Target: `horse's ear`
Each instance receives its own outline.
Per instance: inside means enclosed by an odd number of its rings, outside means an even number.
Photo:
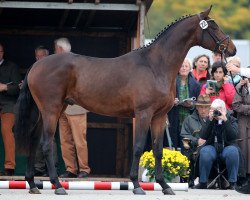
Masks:
[[[208,16],[212,8],[212,4],[210,7],[211,8],[209,8],[205,11],[200,13],[203,19],[206,19]]]

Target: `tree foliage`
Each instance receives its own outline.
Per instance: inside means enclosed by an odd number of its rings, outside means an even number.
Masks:
[[[154,0],[154,1],[147,15],[147,22],[145,32],[147,38],[152,38],[166,26],[175,20],[180,18],[182,16],[189,14],[195,14],[205,10],[211,6],[209,5],[213,5],[212,11],[209,16],[215,19],[218,24],[223,30],[225,32],[230,35],[231,38],[236,39],[250,39],[250,0],[224,0],[226,1],[218,0],[204,0],[200,1],[194,0]]]

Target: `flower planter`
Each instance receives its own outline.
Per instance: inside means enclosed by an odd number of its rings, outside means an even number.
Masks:
[[[189,161],[187,157],[182,154],[178,151],[174,151],[167,149],[163,149],[162,164],[162,172],[167,183],[179,183],[180,181],[180,177],[188,177],[189,173]],[[142,174],[143,175],[138,178],[142,177],[142,181],[145,182],[155,182],[154,178],[155,176],[155,159],[152,150],[149,152],[144,152],[140,160],[140,167],[141,167],[145,169],[142,173]]]
[[[151,179],[149,175],[147,175],[148,171],[149,170],[145,169],[142,174],[142,181],[145,182],[156,182],[154,177],[152,178]],[[180,176],[177,176],[172,179],[170,181],[169,179],[165,179],[166,182],[169,183],[180,183]]]

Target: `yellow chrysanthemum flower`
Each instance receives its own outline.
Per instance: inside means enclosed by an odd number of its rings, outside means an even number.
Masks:
[[[187,157],[181,154],[182,153],[178,151],[174,151],[167,149],[163,149],[163,154],[161,164],[162,162],[162,168],[164,177],[170,178],[172,177],[173,178],[178,175],[182,177],[187,177],[189,173],[189,164],[190,162]],[[141,157],[140,161],[140,165],[148,170],[148,175],[152,178],[156,177],[155,176],[155,169],[154,171],[155,163],[155,159],[152,150],[149,152],[144,152],[144,153]]]

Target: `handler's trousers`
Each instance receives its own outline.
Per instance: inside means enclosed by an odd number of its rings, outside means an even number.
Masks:
[[[15,159],[15,142],[14,135],[12,131],[12,130],[14,123],[14,114],[12,113],[2,113],[1,115],[0,113],[1,123],[1,129],[4,146],[5,153],[5,157],[4,168],[7,169],[15,169],[15,164],[16,166]]]
[[[60,118],[59,121],[60,140],[61,144],[62,156],[65,163],[66,169],[66,171],[76,174],[79,172],[86,171],[84,172],[90,173],[90,169],[88,165],[88,150],[86,138],[87,122],[86,114],[73,115],[69,115],[65,113],[63,113]],[[79,169],[78,171],[78,167],[79,165]]]

